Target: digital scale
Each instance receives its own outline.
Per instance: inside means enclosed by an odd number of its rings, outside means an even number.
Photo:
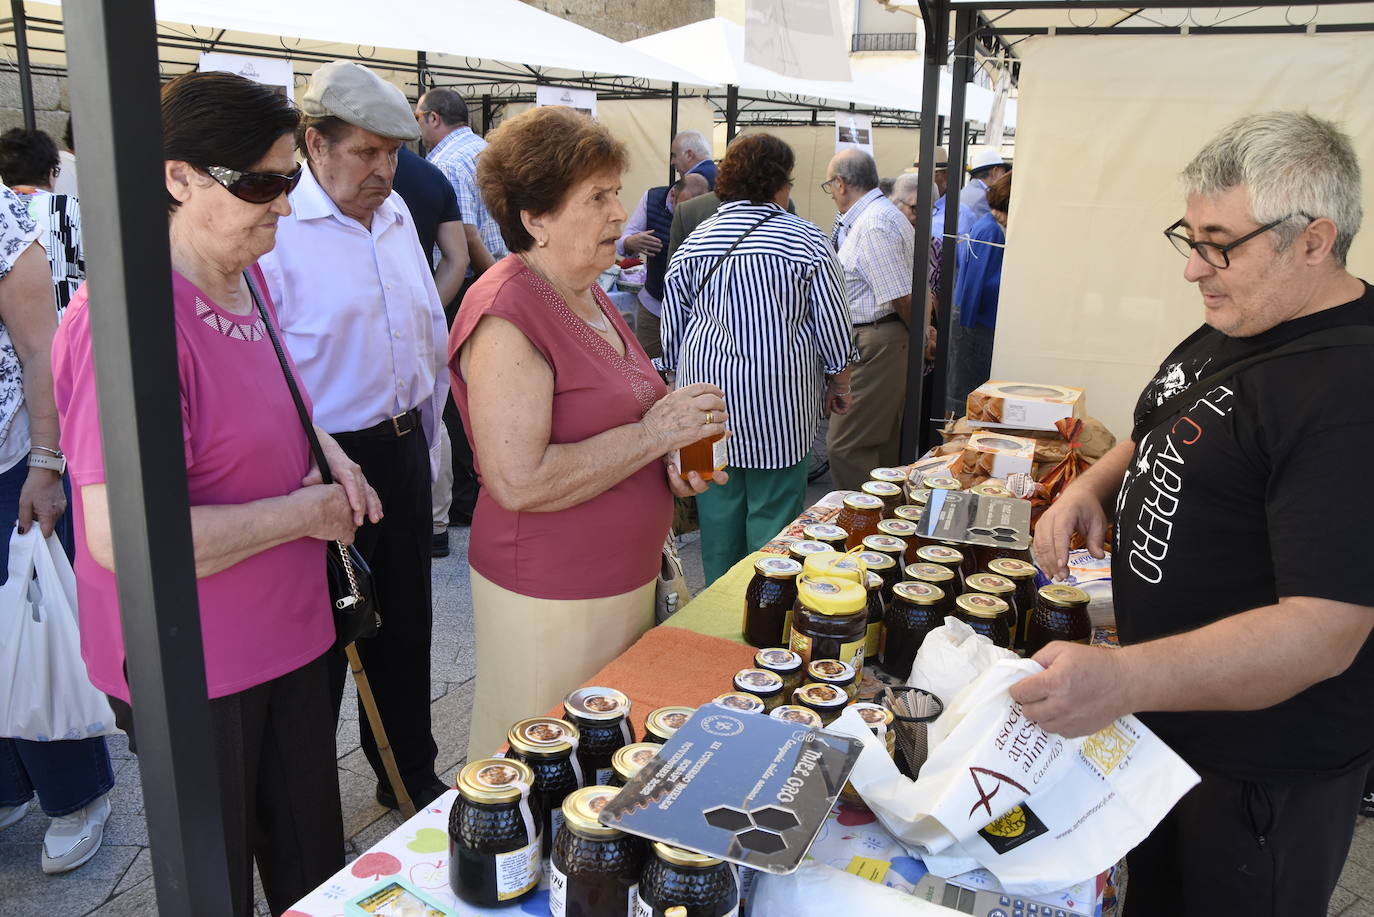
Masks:
[[[1093,917],[1087,913],[1037,901],[999,891],[977,890],[954,884],[944,879],[927,874],[916,885],[914,896],[925,901],[978,917]]]

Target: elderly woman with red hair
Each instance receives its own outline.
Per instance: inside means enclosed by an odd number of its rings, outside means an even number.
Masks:
[[[567,108],[549,106],[518,115],[493,132],[478,164],[478,186],[511,254],[483,274],[466,295],[450,336],[452,392],[475,453],[480,485],[469,550],[478,662],[469,758],[490,754],[501,744],[511,723],[549,708],[631,644],[653,623],[654,585],[672,516],[672,496],[705,492],[710,483],[694,473],[684,480],[669,460],[675,449],[724,432],[727,417],[720,389],[703,383],[669,393],[639,343],[595,280],[615,259],[617,242],[627,215],[618,198],[627,151],[602,125]]]

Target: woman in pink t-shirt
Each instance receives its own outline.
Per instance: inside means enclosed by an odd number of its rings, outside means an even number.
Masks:
[[[515,720],[546,711],[631,644],[653,623],[653,588],[672,515],[672,496],[704,492],[709,484],[694,472],[689,484],[667,460],[674,450],[725,431],[725,407],[720,390],[704,383],[669,393],[636,339],[595,280],[612,263],[626,214],[617,197],[627,160],[625,148],[594,120],[563,107],[547,107],[516,116],[494,131],[478,162],[478,180],[486,206],[512,254],[487,270],[466,295],[450,336],[451,389],[475,453],[480,485],[469,551],[478,660],[469,759],[494,752]]]
[[[324,569],[324,540],[350,541],[365,515],[379,520],[381,507],[360,473],[328,435],[319,435],[337,484],[321,485],[281,367],[248,284],[268,297],[256,260],[273,247],[278,216],[289,212],[287,194],[300,176],[292,145],[298,116],[286,100],[265,86],[225,73],[191,73],[167,83],[161,95],[181,413],[207,683],[215,737],[235,915],[253,913],[252,863],[254,855],[272,913],[281,913],[343,866],[343,835],[337,781],[334,716],[324,655],[335,641]],[[91,681],[109,695],[121,728],[133,728],[116,585],[91,341],[90,305],[84,285],[74,298],[54,343],[54,385],[73,485],[82,648]]]

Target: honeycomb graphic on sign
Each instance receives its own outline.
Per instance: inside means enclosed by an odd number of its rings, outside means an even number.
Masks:
[[[798,826],[799,822],[795,815],[789,810],[773,806],[765,806],[748,811],[728,806],[719,806],[702,813],[705,820],[713,826],[732,833],[744,849],[766,854],[773,854],[783,851],[787,845],[781,833]]]

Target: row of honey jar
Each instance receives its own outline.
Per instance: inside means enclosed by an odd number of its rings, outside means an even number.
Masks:
[[[803,530],[804,539],[820,541],[837,550],[851,550],[863,544],[866,538],[880,534],[903,538],[913,551],[922,544],[941,543],[917,534],[917,529],[923,517],[931,492],[935,490],[959,491],[962,486],[957,478],[945,475],[925,476],[916,487],[899,468],[876,468],[871,473],[871,478],[859,491],[846,494],[834,524],[814,523]],[[1012,493],[1000,484],[988,481],[971,488],[970,492],[983,496],[1014,497]],[[1024,552],[1001,549],[980,549],[995,556],[1024,556]]]

